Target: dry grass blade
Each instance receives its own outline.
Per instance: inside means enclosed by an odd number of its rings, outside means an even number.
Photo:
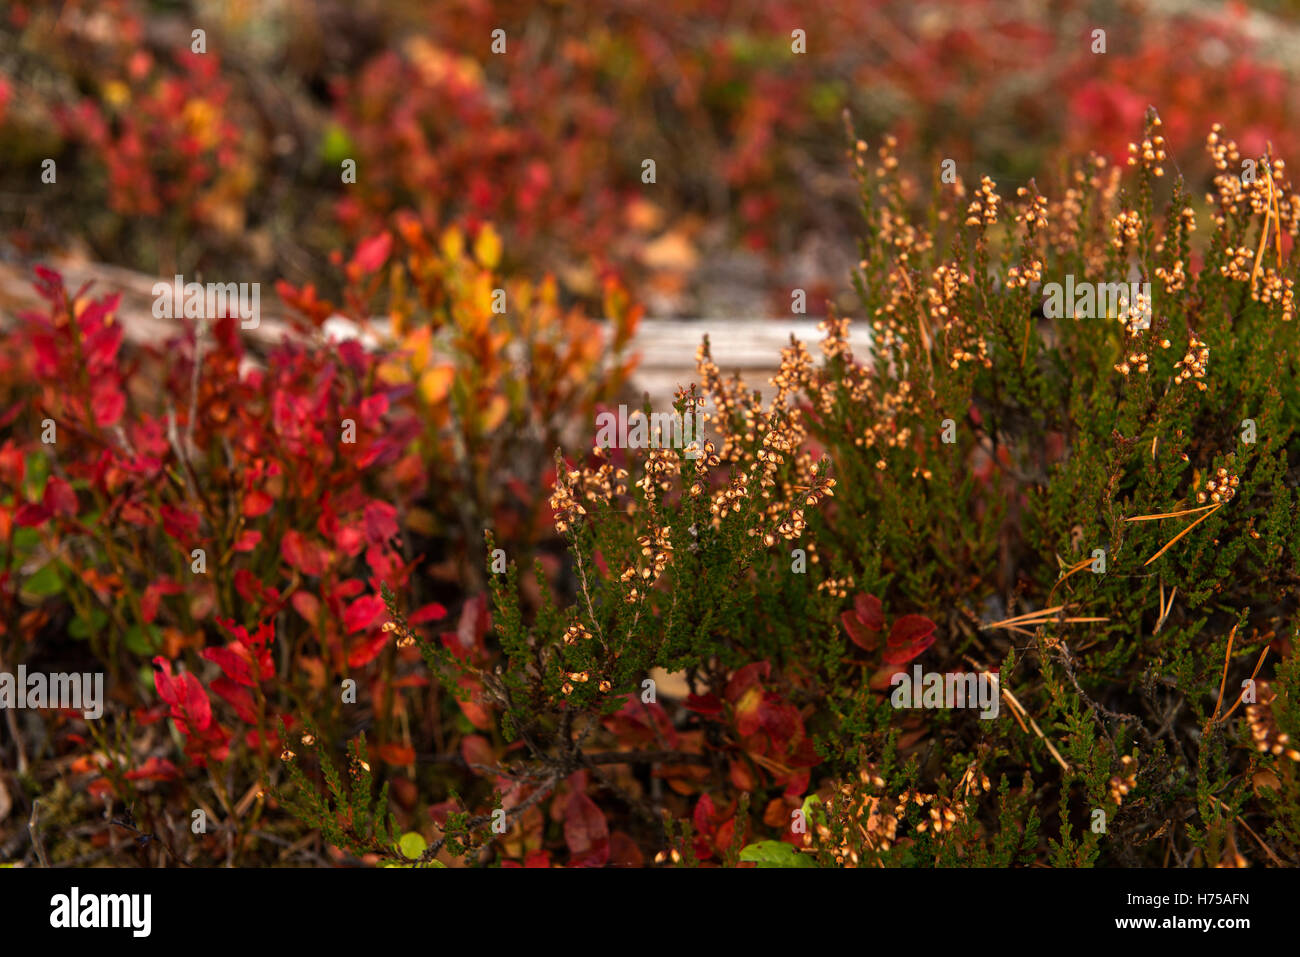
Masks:
[[[1159,633],[1172,609],[1173,604],[1177,591],[1176,585],[1172,590],[1166,603],[1164,596],[1163,581],[1160,584],[1160,614],[1157,623],[1153,630],[1153,635]]]
[[[1062,610],[1067,606],[1065,604],[1010,617],[997,622],[980,626],[985,629],[1020,623],[1025,620],[1037,618],[1046,615],[1053,614]]]
[[[1273,197],[1274,193],[1271,176],[1266,167],[1267,182],[1269,193],[1268,201],[1265,211],[1265,218],[1258,248],[1252,272],[1250,277],[1249,286],[1252,298],[1255,294],[1255,286],[1262,262],[1262,258],[1268,242],[1270,224],[1273,217]]]
[[[1053,586],[1050,592],[1047,600],[1050,602],[1057,588],[1065,581],[1075,574],[1090,566],[1095,559],[1087,558],[1081,560],[1074,565],[1069,567]]]
[[[1218,719],[1224,693],[1232,649],[1237,629],[1235,624],[1229,635],[1225,655],[1224,667],[1216,706],[1207,727],[1214,724]]]
[[[1000,628],[1025,633],[1020,626],[1039,626],[1054,622],[1064,624],[1104,622],[1110,620],[1106,617],[1073,616],[1065,617],[1055,617],[1068,605],[1060,605],[981,626],[981,630]]]
[[[1186,509],[1168,513],[1158,513],[1124,518],[1123,521],[1128,522],[1151,521],[1179,517],[1186,515],[1195,514],[1213,509],[1219,507],[1216,505],[1209,505],[1191,509]]]
[[[1259,672],[1269,651],[1269,647],[1267,645],[1262,651],[1250,678],[1253,681]],[[1237,701],[1232,706],[1219,720],[1226,721],[1231,715],[1243,702],[1242,696],[1239,693]]]
[[[1211,516],[1216,511],[1222,507],[1223,502],[1209,507],[1210,510],[1198,518],[1175,536],[1162,548],[1154,555],[1144,563],[1144,567],[1148,566],[1159,558],[1183,537],[1185,536],[1203,521]]]
[[[1033,717],[1029,715],[1022,705],[1008,689],[1003,688],[1002,693],[1012,708],[1013,712],[1019,711],[1021,715],[1029,724],[1038,737],[1043,741],[1049,751],[1065,772],[1069,773],[1070,767],[1052,743],[1040,729]]]

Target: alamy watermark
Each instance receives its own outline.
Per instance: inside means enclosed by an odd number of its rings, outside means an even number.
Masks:
[[[1150,283],[1129,282],[1095,283],[1085,281],[1076,283],[1073,275],[1067,275],[1065,285],[1053,282],[1043,285],[1043,313],[1046,318],[1114,318],[1129,322],[1133,330],[1149,328],[1152,314],[1152,292]]]
[[[992,672],[924,672],[919,664],[914,666],[912,674],[897,672],[891,678],[890,683],[894,690],[891,695],[891,704],[896,708],[981,708],[980,718],[987,719],[997,718],[1000,706],[999,676]]]
[[[48,708],[82,710],[84,718],[92,721],[102,717],[104,701],[104,673],[55,673],[47,675],[40,672],[28,673],[25,665],[18,665],[17,676],[8,672],[0,672],[0,709]]]
[[[50,927],[62,929],[95,928],[124,928],[132,930],[133,936],[139,938],[151,936],[151,893],[116,894],[82,894],[78,886],[72,886],[69,894],[56,894],[51,899]]]
[[[703,454],[704,428],[704,413],[696,412],[683,415],[679,412],[646,414],[640,410],[629,411],[626,405],[619,405],[617,413],[609,411],[600,412],[596,417],[597,431],[595,445],[604,448],[656,449],[663,448],[685,449],[685,458],[698,460]]]
[[[260,283],[185,283],[182,275],[176,275],[172,283],[161,281],[154,284],[150,292],[154,295],[153,315],[160,319],[190,318],[215,320],[228,315],[241,320],[241,328],[250,329],[257,328],[260,322]]]

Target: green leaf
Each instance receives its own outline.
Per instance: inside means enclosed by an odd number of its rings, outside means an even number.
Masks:
[[[50,562],[28,578],[23,584],[21,590],[23,594],[35,598],[43,598],[53,596],[63,591],[63,586],[56,562]]]
[[[152,655],[161,649],[161,632],[156,626],[148,625],[143,629],[138,626],[134,626],[127,631],[125,638],[125,644],[128,650],[137,655]]]
[[[420,833],[412,832],[404,833],[398,843],[398,848],[406,858],[419,858],[427,849],[427,843]]]
[[[805,799],[802,806],[802,810],[805,823],[810,826],[815,823],[824,824],[828,823],[824,807],[821,798],[815,793],[811,793]]]
[[[810,856],[799,853],[792,845],[776,840],[767,840],[748,845],[740,851],[740,861],[745,862],[755,862],[759,868],[812,868],[817,867]]]
[[[418,832],[406,832],[397,843],[398,850],[407,858],[419,858],[427,849],[428,845],[424,838]],[[416,864],[393,861],[380,864],[384,868],[415,868]],[[439,869],[446,869],[446,865],[436,860],[431,860],[427,866]]]
[[[100,631],[105,627],[108,621],[107,613],[95,607],[91,612],[89,621],[79,617],[74,619],[69,623],[68,632],[71,636],[80,639],[87,639],[91,635]]]
[[[353,144],[344,128],[334,123],[327,129],[320,145],[321,156],[324,161],[332,165],[338,165],[345,159],[354,157],[355,153]]]

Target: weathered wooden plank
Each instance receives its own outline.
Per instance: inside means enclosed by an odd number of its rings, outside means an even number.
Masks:
[[[780,354],[793,334],[817,355],[818,319],[790,318],[643,318],[631,347],[641,358],[631,386],[638,393],[647,392],[656,406],[670,401],[677,387],[697,381],[695,362],[697,349],[705,335],[709,335],[713,357],[725,375],[739,370],[752,388],[768,390],[768,379],[779,368]],[[129,342],[161,344],[176,333],[176,321],[153,316],[153,286],[160,279],[117,267],[71,260],[53,260],[48,264],[62,274],[71,289],[93,281],[95,294],[122,293],[119,315]],[[18,312],[43,306],[33,287],[30,267],[0,261],[0,324],[11,322]],[[259,351],[293,334],[291,325],[270,309],[264,309],[258,326],[242,330],[245,337]],[[333,317],[325,323],[325,334],[339,339],[358,337],[373,343],[373,337],[363,336],[356,325],[341,317]],[[864,323],[853,326],[850,342],[858,356],[867,356],[870,348],[870,332]],[[374,320],[375,332],[382,336],[387,320]]]

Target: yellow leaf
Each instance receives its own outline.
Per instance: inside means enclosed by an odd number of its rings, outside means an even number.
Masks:
[[[428,369],[420,378],[419,389],[421,395],[428,404],[439,404],[445,399],[449,392],[454,378],[454,366],[444,365]]]
[[[491,270],[495,269],[500,260],[502,249],[501,239],[490,224],[486,224],[480,230],[476,238],[474,249],[475,257],[484,268]]]
[[[130,100],[130,91],[128,86],[120,81],[114,80],[106,83],[103,88],[103,98],[105,102],[114,107],[121,107]]]
[[[404,362],[390,361],[382,364],[377,371],[377,375],[380,381],[386,385],[394,386],[409,383],[413,377]]]
[[[508,403],[504,396],[495,394],[489,402],[482,415],[481,424],[483,431],[490,432],[498,428],[505,419],[509,409]]]
[[[427,326],[419,326],[403,339],[403,347],[410,355],[411,367],[416,370],[422,370],[428,366],[431,358],[432,336],[431,329]]]
[[[458,259],[462,256],[464,247],[463,237],[458,227],[452,226],[443,232],[440,243],[442,251],[447,258],[453,260]]]

